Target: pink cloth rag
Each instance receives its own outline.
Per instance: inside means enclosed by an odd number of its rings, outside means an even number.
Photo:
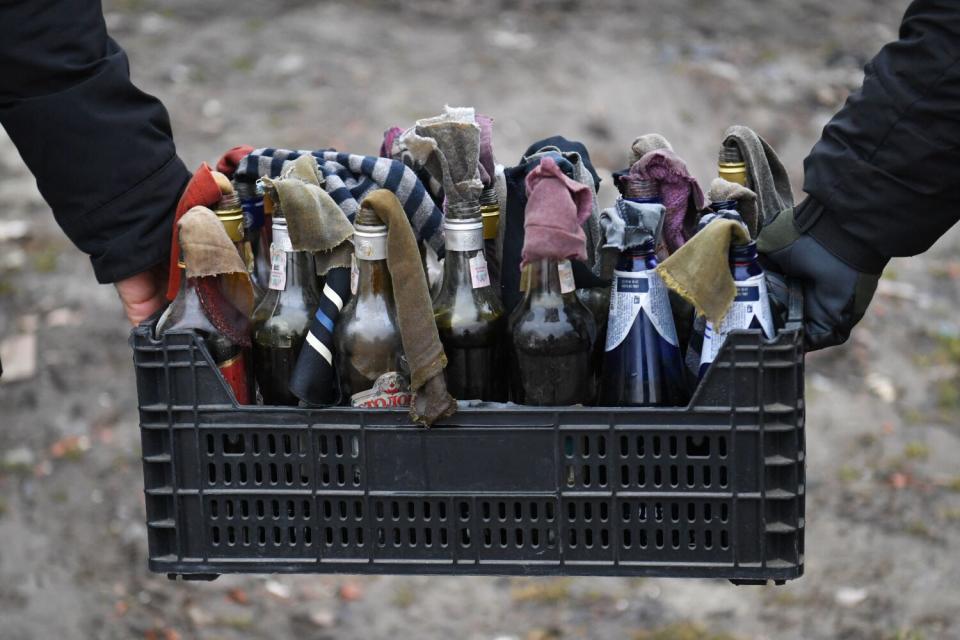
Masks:
[[[544,258],[561,260],[566,259],[586,260],[586,238],[581,226],[591,214],[593,193],[589,187],[566,176],[551,157],[545,157],[526,177],[527,202],[524,217],[524,238],[521,267]]]
[[[495,171],[495,162],[492,144],[492,138],[493,118],[482,114],[476,114],[475,119],[480,129],[479,154],[478,170],[480,179],[486,189],[493,186]]]
[[[394,143],[399,136],[403,134],[404,130],[397,126],[392,126],[384,132],[384,138],[379,153],[380,157],[391,158],[393,157],[393,149]]]
[[[647,153],[631,167],[628,179],[633,176],[654,181],[658,184],[662,201],[666,210],[662,234],[668,251],[672,254],[694,235],[699,214],[705,205],[704,195],[695,178],[691,176],[685,163],[670,149],[657,149]]]

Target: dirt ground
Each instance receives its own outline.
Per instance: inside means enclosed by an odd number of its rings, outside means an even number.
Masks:
[[[257,576],[226,577],[209,584],[178,584],[146,571],[146,547],[135,389],[128,333],[112,288],[96,285],[88,260],[61,236],[10,140],[0,133],[0,340],[15,357],[4,357],[10,379],[0,385],[0,636],[4,640],[91,639],[387,638],[708,640],[845,638],[890,640],[960,638],[960,315],[960,233],[951,232],[923,257],[891,262],[869,315],[847,346],[808,357],[808,455],[806,577],[782,587],[736,587],[720,581],[680,580]],[[134,81],[168,104],[181,156],[193,167],[238,143],[376,152],[383,129],[438,112],[444,104],[472,105],[496,118],[495,143],[499,161],[511,166],[530,142],[555,132],[586,142],[603,176],[622,166],[633,137],[653,130],[666,135],[705,185],[712,176],[718,140],[727,124],[748,123],[779,149],[799,191],[803,159],[824,124],[862,77],[862,66],[896,31],[905,0],[829,0],[586,2],[440,0],[234,3],[223,0],[105,0],[108,26],[129,53]],[[607,179],[603,204],[612,198]]]

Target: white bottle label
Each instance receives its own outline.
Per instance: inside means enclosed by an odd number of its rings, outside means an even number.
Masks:
[[[765,277],[761,274],[736,283],[736,293],[734,301],[719,328],[715,330],[711,322],[706,322],[700,365],[710,364],[715,360],[729,333],[739,329],[760,328],[765,338],[774,338],[774,327],[767,292]]]
[[[487,263],[483,252],[482,251],[469,260],[471,280],[473,288],[477,289],[490,286],[491,282],[489,275]]]
[[[558,270],[561,292],[564,294],[572,292],[575,290],[575,282],[573,274],[572,265],[569,260],[563,260],[558,262]]]
[[[359,274],[358,265],[356,255],[351,255],[351,278],[350,282],[351,292],[352,295],[356,295],[358,290]]]
[[[287,264],[286,251],[275,243],[273,243],[270,248],[271,260],[271,271],[268,285],[269,289],[281,291],[285,289],[286,281],[286,268]]]
[[[610,298],[610,305],[605,350],[612,351],[622,343],[629,333],[641,311],[643,311],[661,337],[671,345],[679,346],[667,289],[663,282],[653,269],[641,272],[621,271],[615,269]]]

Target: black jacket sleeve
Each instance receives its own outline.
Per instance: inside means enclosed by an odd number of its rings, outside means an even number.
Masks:
[[[866,67],[863,87],[851,95],[842,110],[826,125],[821,138],[805,161],[805,190],[811,198],[795,211],[797,223],[839,257],[863,272],[878,273],[890,257],[920,254],[960,218],[956,195],[960,182],[960,4],[955,0],[915,0],[909,7],[901,25],[899,40],[887,45]]]
[[[0,121],[36,179],[38,188],[68,237],[90,257],[99,282],[113,282],[145,270],[167,259],[173,211],[190,174],[176,154],[168,114],[159,100],[142,92],[130,82],[127,57],[122,49],[107,35],[100,0],[0,0],[0,23],[4,26],[0,44]]]

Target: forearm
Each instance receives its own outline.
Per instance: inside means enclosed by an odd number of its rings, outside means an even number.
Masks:
[[[176,154],[167,112],[158,100],[142,92],[130,82],[127,58],[122,49],[107,36],[98,0],[69,0],[58,2],[28,1],[0,2],[0,23],[16,27],[5,30],[0,49],[0,122],[13,140],[63,230],[80,249],[90,255],[97,278],[102,282],[113,282],[145,270],[165,260],[168,253],[172,213],[190,174]]]
[[[890,257],[912,255],[925,251],[959,218],[955,190],[960,181],[960,6],[952,0],[915,0],[906,12],[898,41],[888,45],[868,64],[862,88],[851,95],[843,109],[826,125],[822,137],[805,162],[805,190],[815,201],[797,210],[797,222],[836,255],[862,272],[877,272]]]

